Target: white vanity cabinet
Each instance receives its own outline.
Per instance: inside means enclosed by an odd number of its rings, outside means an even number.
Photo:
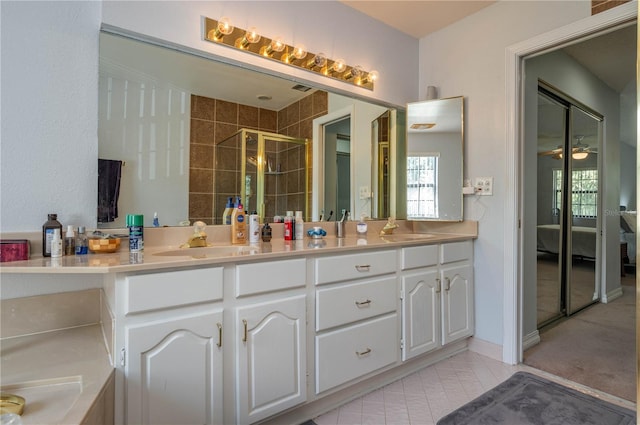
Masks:
[[[434,245],[430,245],[402,248],[401,253],[402,270],[401,287],[402,321],[402,357],[403,361],[431,351],[450,343],[473,334],[474,326],[472,247],[472,241],[465,241]]]
[[[304,402],[307,398],[306,383],[306,296],[303,291],[294,289],[304,287],[306,283],[306,259],[294,259],[261,263],[238,265],[236,271],[236,293],[238,297],[253,296],[235,309],[237,366],[236,375],[236,423],[247,424],[256,422]],[[254,295],[274,292],[260,297]]]
[[[223,294],[223,275],[221,267],[135,275],[125,277],[122,287],[124,322],[124,346],[120,351],[118,360],[125,374],[124,409],[125,424],[175,424],[179,423],[218,424],[222,422],[223,378],[222,334],[223,330],[223,315],[221,303]]]
[[[395,249],[338,256],[319,257],[315,261],[316,306],[315,371],[316,395],[356,379],[396,362],[398,357],[398,344],[396,254]]]

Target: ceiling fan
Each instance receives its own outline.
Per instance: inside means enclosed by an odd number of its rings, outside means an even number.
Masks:
[[[587,158],[590,153],[597,154],[597,148],[592,148],[587,144],[582,142],[585,136],[579,135],[574,137],[575,141],[576,140],[572,147],[572,158],[576,160],[582,160]],[[562,159],[563,155],[563,148],[561,145],[554,149],[547,151],[539,152],[539,156],[551,155],[553,159]]]

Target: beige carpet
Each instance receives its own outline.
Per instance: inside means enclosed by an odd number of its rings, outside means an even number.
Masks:
[[[623,296],[607,304],[596,304],[578,313],[541,333],[541,343],[524,352],[524,363],[533,367],[610,394],[635,402],[636,398],[635,347],[635,275],[627,273],[622,279]]]

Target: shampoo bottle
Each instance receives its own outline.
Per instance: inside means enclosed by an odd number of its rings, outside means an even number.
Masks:
[[[243,206],[240,200],[238,202],[237,208],[234,209],[231,218],[231,240],[232,244],[246,244],[247,240],[247,235],[245,217]]]
[[[304,238],[304,223],[302,213],[302,211],[296,211],[295,216],[295,240],[303,240]]]
[[[220,224],[230,225],[231,223],[231,216],[233,212],[234,208],[233,199],[232,197],[229,197],[225,208],[222,217],[222,223]]]
[[[287,213],[285,217],[284,218],[284,240],[292,240],[295,238],[294,227],[294,219],[291,211],[287,211]]]
[[[57,221],[57,214],[52,213],[48,215],[48,220],[44,223],[43,228],[42,242],[43,250],[43,257],[51,257],[51,246],[55,228],[58,229],[61,234],[62,228],[61,223]]]
[[[249,217],[249,243],[254,244],[259,243],[261,234],[260,230],[259,217],[256,211],[253,211]]]

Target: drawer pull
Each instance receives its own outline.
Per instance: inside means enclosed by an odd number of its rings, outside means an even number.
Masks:
[[[446,281],[445,290],[448,291],[450,290],[450,283],[451,283],[449,278],[447,277],[445,277],[445,283]]]
[[[361,352],[355,351],[357,352],[355,352],[358,357],[361,357],[367,355],[372,352],[371,348],[367,348],[365,351]]]
[[[242,321],[243,323],[243,327],[244,331],[243,332],[243,336],[242,341],[245,342],[247,341],[247,332],[248,334],[247,326],[247,322],[244,318]]]
[[[364,301],[355,301],[355,304],[358,308],[367,307],[371,304],[372,301],[368,299]]]
[[[436,287],[435,291],[436,293],[440,293],[441,291],[441,280],[440,278],[436,278]]]
[[[223,336],[222,325],[221,323],[217,323],[218,331],[218,341],[217,345],[218,347],[222,347],[222,340]]]
[[[356,265],[355,267],[357,271],[362,272],[366,272],[370,271],[370,267],[372,267],[368,264],[364,265]]]

